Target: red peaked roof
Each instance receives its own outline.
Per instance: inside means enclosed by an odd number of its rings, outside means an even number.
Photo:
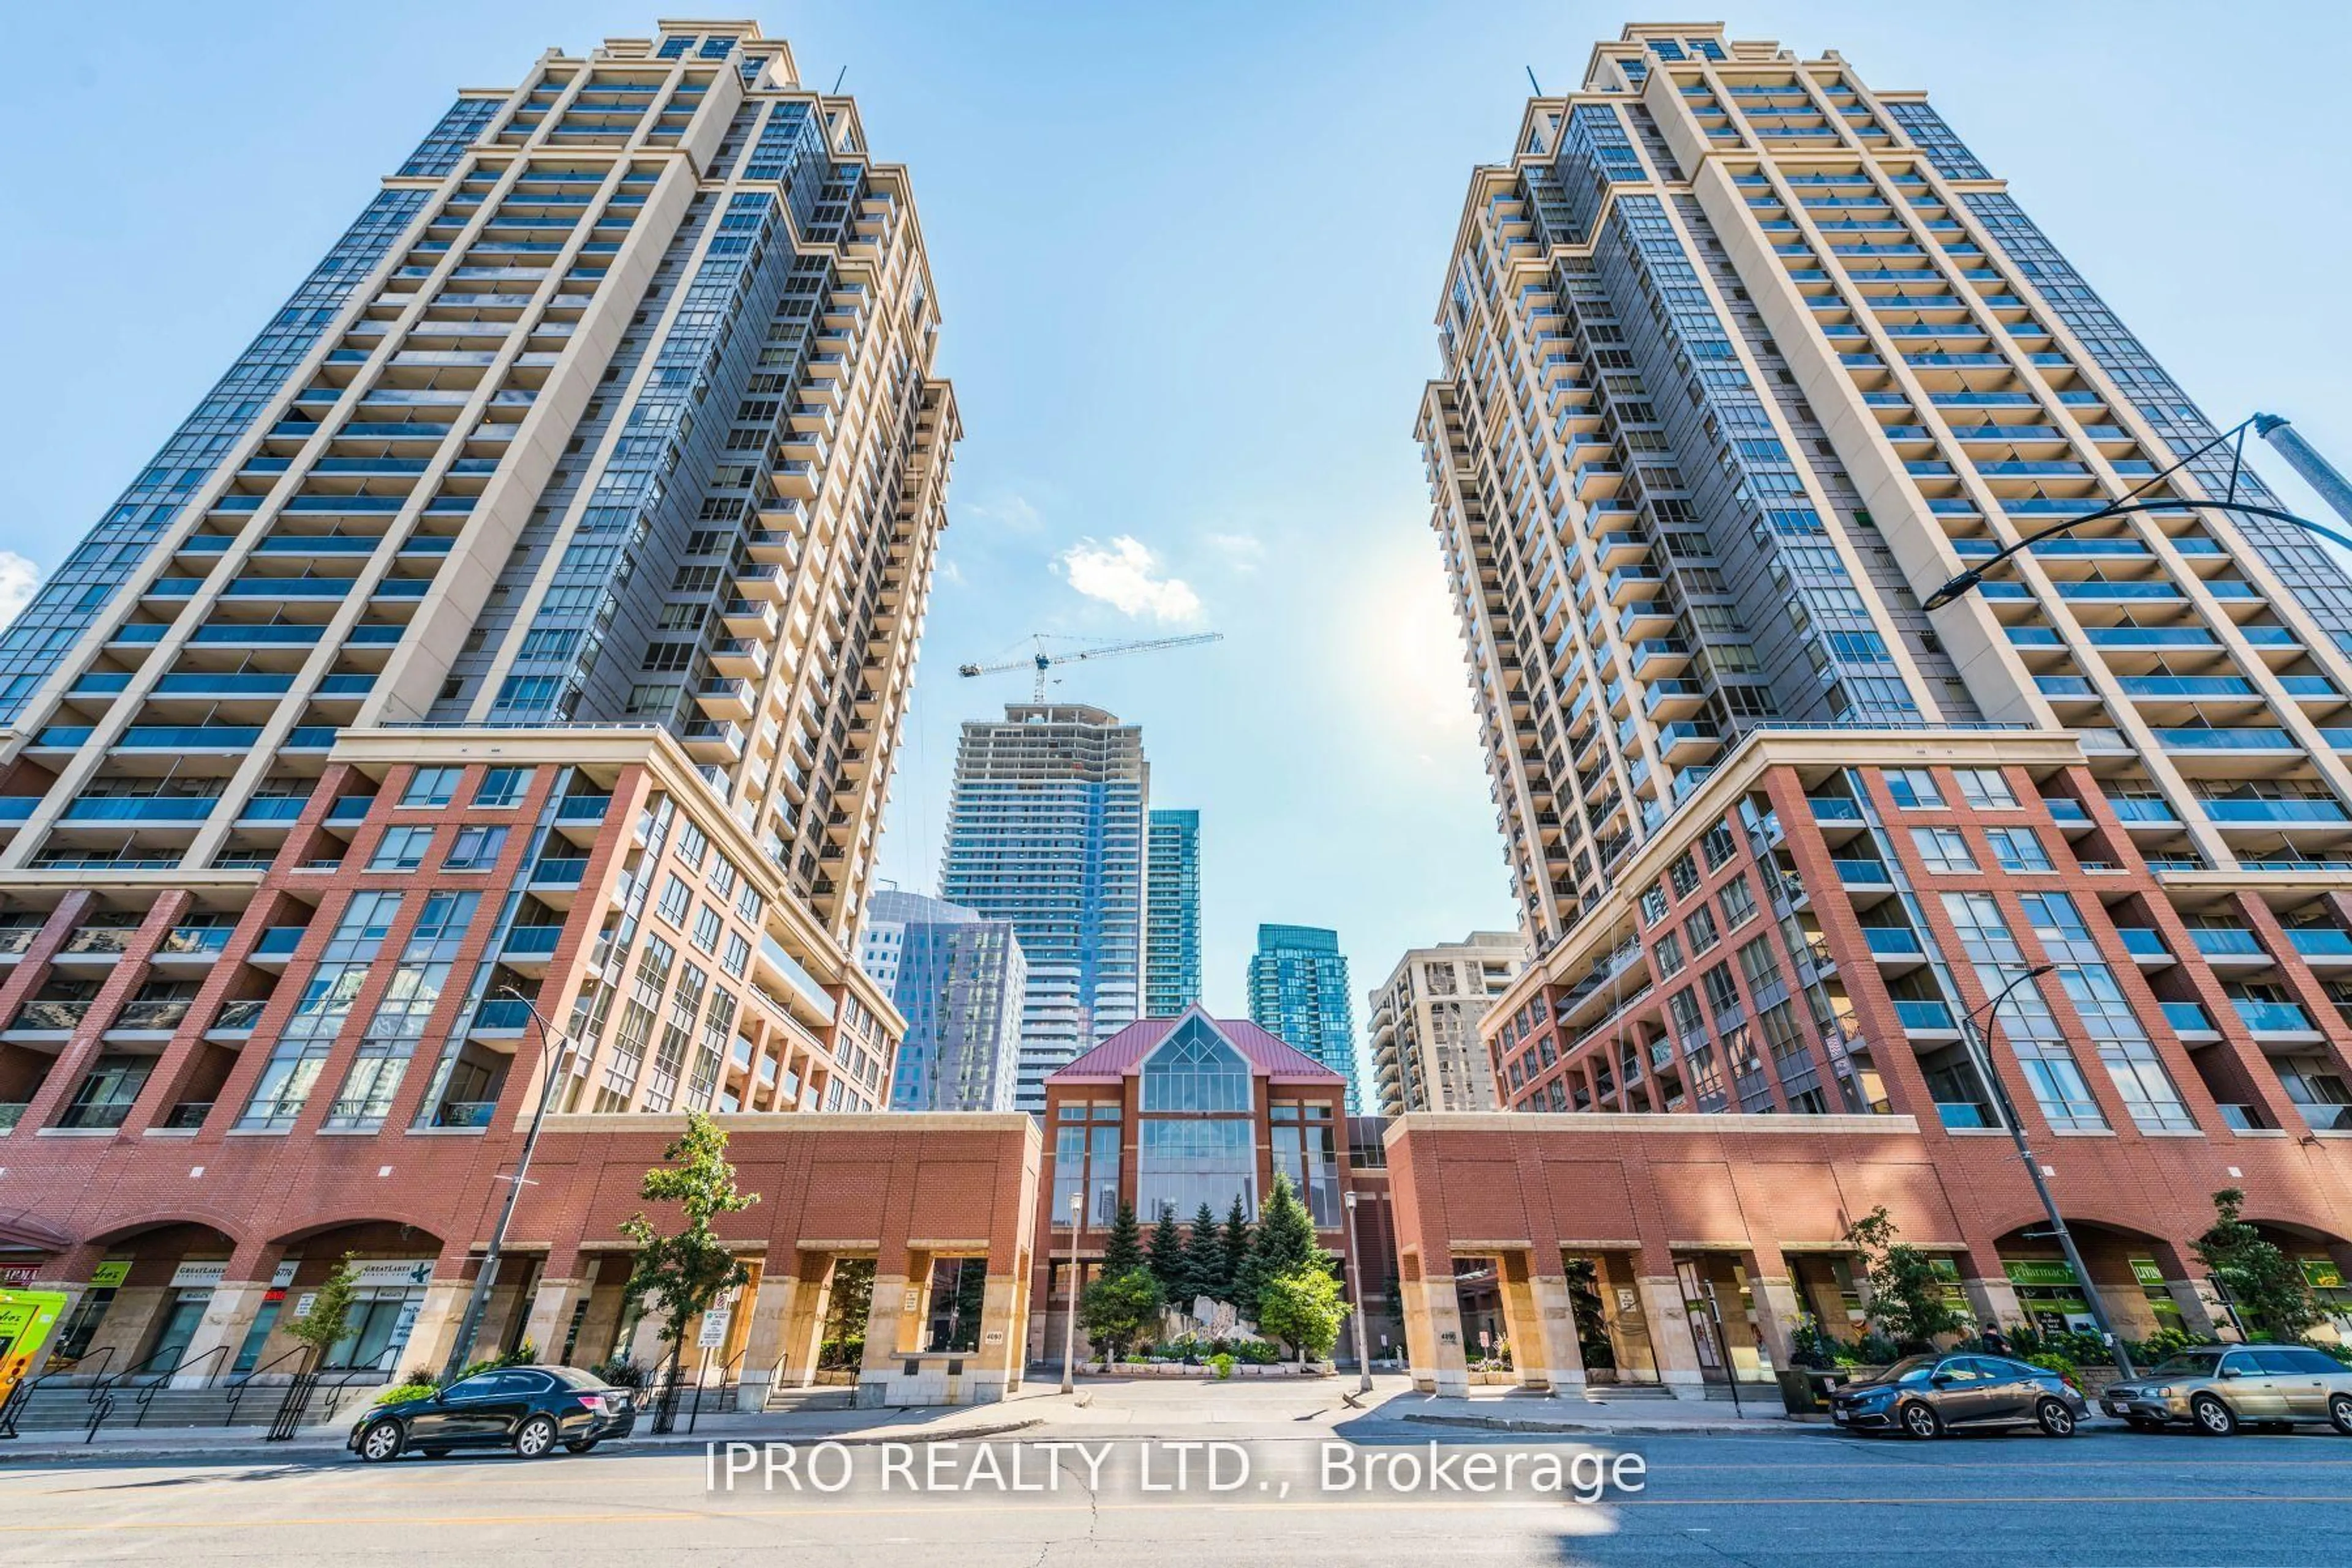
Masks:
[[[1139,1020],[1048,1076],[1048,1083],[1062,1080],[1116,1081],[1134,1070],[1183,1018],[1196,1013],[1251,1063],[1254,1073],[1282,1079],[1345,1083],[1345,1077],[1249,1020],[1214,1020],[1196,1006],[1177,1016]]]

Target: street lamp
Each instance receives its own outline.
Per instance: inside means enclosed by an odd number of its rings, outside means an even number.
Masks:
[[[509,1189],[488,1246],[441,1377],[444,1386],[454,1380],[467,1363],[496,1278],[506,1237],[551,1098],[561,1063],[553,1053],[553,1040],[563,1039],[567,1056],[572,1041],[551,1027],[531,1001],[509,985],[502,994],[520,1003],[539,1026],[545,1079],[511,1178]]]
[[[1359,1393],[1370,1393],[1373,1386],[1370,1369],[1355,1219],[1359,1194],[1350,1188],[1342,1194],[1348,1248],[1348,1268],[1352,1302],[1353,1336],[1360,1371]]]
[[[2120,1372],[2127,1378],[2137,1373],[2122,1340],[2115,1331],[2102,1299],[2043,1176],[2042,1168],[2029,1147],[2023,1124],[1999,1073],[1992,1068],[1989,1042],[1978,1028],[1977,1016],[1980,1012],[1990,1026],[2002,1003],[2019,987],[2055,971],[2056,964],[2046,963],[2030,969],[2013,978],[1981,1008],[1963,1016],[1963,1037],[1974,1068],[1989,1087],[2068,1263],[2083,1290],[2094,1320]]]
[[[1072,1238],[1060,1392],[1066,1394],[1074,1392],[1075,1338],[1076,1315],[1078,1308],[1078,1252],[1085,1201],[1084,1186],[1082,1183],[1071,1194]]]

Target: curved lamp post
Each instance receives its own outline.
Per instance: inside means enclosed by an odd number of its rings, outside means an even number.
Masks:
[[[1924,607],[1931,611],[1953,604],[1980,584],[1995,567],[2048,540],[2096,521],[2139,513],[2198,509],[2221,510],[2265,518],[2296,526],[2352,552],[2352,537],[2284,510],[2239,500],[2235,495],[2236,476],[2242,464],[2242,436],[2251,429],[2267,435],[2288,428],[2285,421],[2273,416],[2256,415],[2218,436],[2135,488],[2126,498],[2032,532],[1950,579],[1925,599]],[[2137,500],[2144,491],[2215,447],[2234,439],[2239,442],[2239,455],[2233,465],[2229,493],[2220,500],[2168,500],[2150,501]]]
[[[2127,1378],[2137,1373],[2121,1337],[2116,1333],[2103,1300],[2046,1182],[2041,1165],[2031,1150],[2021,1121],[1999,1073],[1993,1068],[1989,1043],[1976,1023],[1980,1014],[1990,1025],[2000,1005],[2016,989],[2056,970],[2056,964],[2045,963],[2027,970],[2015,977],[1978,1011],[1964,1016],[1962,1032],[1974,1066],[1992,1095],[2050,1224],[2088,1304],[2092,1317],[2118,1369]]]

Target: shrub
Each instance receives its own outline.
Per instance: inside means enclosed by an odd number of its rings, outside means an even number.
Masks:
[[[1154,1324],[1162,1307],[1160,1284],[1147,1268],[1139,1264],[1117,1274],[1099,1279],[1087,1287],[1080,1298],[1080,1321],[1090,1341],[1104,1349],[1107,1360],[1118,1360]]]
[[[1966,1319],[1952,1304],[1945,1281],[1938,1276],[1929,1257],[1911,1245],[1896,1241],[1897,1229],[1883,1205],[1847,1226],[1843,1239],[1866,1259],[1871,1299],[1864,1310],[1873,1328],[1894,1341],[1899,1348],[1928,1348],[1935,1336],[1954,1332],[1966,1325]]]
[[[2082,1381],[2076,1363],[2063,1354],[2043,1352],[2025,1358],[2030,1364],[2059,1374],[2071,1385],[2079,1391],[2082,1387]]]
[[[1865,1332],[1858,1340],[1855,1346],[1856,1364],[1888,1365],[1900,1359],[1902,1354],[1899,1345],[1886,1334],[1873,1330]]]
[[[2340,1342],[2311,1342],[2313,1345],[2347,1367],[2352,1367],[2352,1346]]]
[[[1218,1352],[1208,1358],[1208,1364],[1213,1368],[1216,1377],[1222,1380],[1231,1378],[1235,1359],[1231,1353]]]
[[[1838,1355],[1844,1347],[1817,1322],[1809,1319],[1800,1323],[1790,1337],[1790,1361],[1794,1366],[1826,1370],[1838,1364]]]
[[[1257,1365],[1268,1365],[1277,1363],[1281,1358],[1278,1347],[1266,1341],[1244,1341],[1235,1345],[1233,1353],[1234,1358],[1244,1363]]]
[[[2166,1328],[2128,1346],[2136,1363],[2158,1364],[2183,1350],[2200,1342],[2197,1338],[2177,1329]]]
[[[381,1391],[375,1397],[373,1404],[380,1405],[423,1398],[435,1392],[436,1386],[431,1378],[421,1378],[412,1373],[402,1382]]]
[[[587,1368],[591,1374],[614,1386],[634,1389],[643,1388],[645,1380],[644,1370],[624,1354]]]
[[[2211,1194],[2217,1220],[2191,1247],[2200,1260],[2225,1282],[2252,1338],[2273,1338],[2284,1342],[2297,1342],[2322,1317],[2299,1266],[2240,1216],[2245,1195],[2240,1188],[2225,1188]]]

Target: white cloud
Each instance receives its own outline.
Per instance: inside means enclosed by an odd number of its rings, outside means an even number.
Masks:
[[[14,620],[32,597],[39,581],[38,569],[34,562],[16,552],[0,550],[0,626],[4,626]]]
[[[1130,616],[1147,616],[1162,621],[1185,621],[1197,617],[1202,604],[1191,586],[1180,579],[1160,574],[1160,563],[1150,549],[1133,537],[1117,536],[1105,545],[1086,538],[1066,550],[1055,564],[1076,592],[1108,604]]]
[[[970,504],[962,509],[965,517],[975,522],[993,525],[996,530],[1011,534],[1034,535],[1042,530],[1045,521],[1037,509],[1024,498],[1017,494],[1008,493],[992,501]]]
[[[1203,536],[1204,545],[1223,558],[1229,569],[1241,573],[1254,572],[1265,557],[1265,543],[1254,535],[1244,532],[1211,532]]]

